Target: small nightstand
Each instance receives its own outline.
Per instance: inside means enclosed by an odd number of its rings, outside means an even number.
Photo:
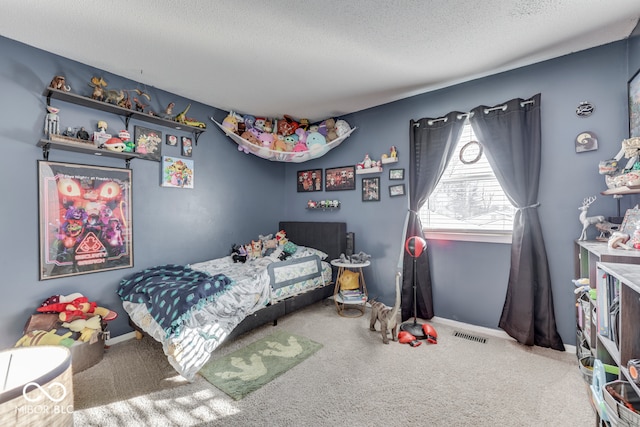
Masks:
[[[331,264],[338,268],[337,276],[334,291],[334,301],[339,315],[345,317],[361,317],[364,313],[368,296],[364,275],[362,269],[370,265],[370,260],[363,263],[346,263],[339,260],[332,260]],[[345,273],[345,271],[351,271],[359,274],[359,285],[358,290],[361,297],[357,297],[353,300],[349,300],[343,297],[340,293],[340,286],[341,278]],[[350,310],[357,310],[358,312],[354,315],[348,314]]]

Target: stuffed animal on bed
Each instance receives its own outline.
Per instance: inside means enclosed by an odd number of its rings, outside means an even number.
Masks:
[[[262,241],[258,239],[257,241],[252,239],[251,244],[251,258],[253,259],[262,257]]]
[[[244,246],[235,244],[232,247],[231,255],[234,262],[234,263],[241,262],[241,263],[245,263],[247,259],[247,252]]]
[[[279,260],[284,261],[297,251],[298,247],[293,242],[289,241],[287,241],[287,243],[282,246],[282,251],[279,256]]]

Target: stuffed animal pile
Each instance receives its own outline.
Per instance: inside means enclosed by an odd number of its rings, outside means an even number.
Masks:
[[[274,234],[264,235],[259,235],[258,239],[244,245],[236,244],[232,245],[231,256],[234,263],[240,262],[242,263],[267,256],[274,256],[280,260],[286,259],[297,251],[297,245],[287,239],[285,230],[281,230]]]
[[[54,295],[44,300],[36,310],[37,314],[32,315],[27,322],[24,329],[24,335],[16,342],[15,347],[46,345],[61,345],[70,347],[77,342],[90,342],[106,329],[106,322],[117,318],[117,313],[106,308],[98,306],[98,304],[79,293],[74,293],[67,295]]]
[[[228,132],[234,133],[250,143],[264,150],[279,152],[303,152],[308,151],[313,155],[319,154],[326,150],[326,145],[345,135],[352,129],[345,120],[330,118],[315,124],[310,124],[307,119],[296,120],[287,115],[279,119],[241,115],[231,111],[222,122],[222,127]],[[248,153],[249,148],[239,145],[238,150]]]

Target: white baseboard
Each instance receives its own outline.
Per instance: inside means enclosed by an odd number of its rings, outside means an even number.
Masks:
[[[514,341],[516,340],[510,336],[502,330],[478,326],[457,321],[440,317],[434,316],[431,320],[437,323],[441,323],[453,327],[463,328],[463,329],[481,334],[509,340]],[[566,352],[576,353],[576,347],[573,345],[564,344]]]
[[[131,331],[133,332],[126,333],[109,339],[105,341],[105,345],[109,346],[135,338],[135,331]]]

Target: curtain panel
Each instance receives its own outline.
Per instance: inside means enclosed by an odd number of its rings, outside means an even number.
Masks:
[[[564,351],[562,340],[557,331],[548,261],[537,209],[541,156],[541,95],[537,94],[529,100],[514,99],[496,107],[479,106],[473,109],[470,116],[470,122],[480,142],[484,147],[488,162],[494,171],[497,179],[511,202],[517,208],[513,226],[510,271],[505,302],[498,326],[522,344],[542,346]]]
[[[416,236],[424,238],[422,227],[418,212],[421,206],[425,203],[437,184],[445,170],[454,152],[465,122],[463,113],[457,112],[452,112],[444,117],[431,119],[425,118],[410,122],[410,159],[409,182],[409,208],[405,238]],[[432,299],[431,277],[427,251],[415,260],[416,290],[416,313],[413,312],[414,304],[414,259],[403,250],[403,274],[401,316],[402,322],[414,316],[424,319],[431,319],[434,315]]]
[[[412,236],[424,237],[418,212],[434,190],[454,152],[467,116],[479,141],[483,145],[487,159],[510,202],[517,208],[513,226],[510,269],[507,291],[499,326],[519,342],[526,345],[536,345],[564,351],[562,340],[557,331],[548,261],[537,208],[541,155],[541,95],[537,94],[529,100],[513,99],[496,107],[478,106],[468,114],[452,112],[439,119],[424,118],[410,123],[410,153],[409,206],[405,239]],[[402,322],[414,316],[429,320],[434,316],[429,262],[426,250],[416,261],[416,313],[413,313],[414,260],[403,250]]]

